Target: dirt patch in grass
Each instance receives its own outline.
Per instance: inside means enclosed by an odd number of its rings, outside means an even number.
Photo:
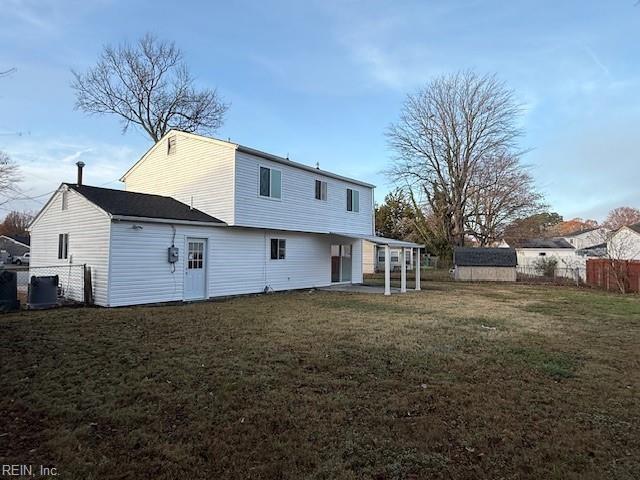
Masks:
[[[640,299],[569,288],[530,286],[463,285],[431,282],[432,290],[390,297],[332,292],[296,293],[239,298],[220,302],[151,308],[67,309],[0,316],[0,462],[55,465],[63,478],[313,478],[317,479],[496,478],[640,478],[640,454]]]

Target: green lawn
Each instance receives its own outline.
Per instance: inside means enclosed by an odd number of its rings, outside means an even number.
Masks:
[[[324,292],[276,294],[181,306],[113,309],[67,309],[0,316],[0,464],[21,463],[55,465],[61,478],[84,479],[218,479],[225,478],[350,479],[435,478],[640,479],[640,298],[565,287],[430,282],[419,292],[390,296]]]

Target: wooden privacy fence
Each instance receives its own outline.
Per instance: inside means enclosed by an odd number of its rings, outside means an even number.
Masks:
[[[589,259],[586,263],[586,282],[588,285],[607,290],[623,292],[640,292],[640,261],[601,259]]]

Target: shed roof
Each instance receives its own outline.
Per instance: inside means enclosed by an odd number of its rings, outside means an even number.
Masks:
[[[84,185],[70,184],[65,184],[71,189],[77,192],[108,213],[114,216],[147,218],[223,224],[224,222],[201,211],[193,208],[171,197]]]
[[[515,267],[517,264],[517,258],[515,250],[511,248],[488,248],[458,247],[454,249],[454,264],[457,266],[483,266],[506,267]]]

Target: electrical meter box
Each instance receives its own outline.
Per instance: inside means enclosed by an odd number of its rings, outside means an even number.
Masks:
[[[175,263],[178,261],[179,257],[179,251],[178,247],[173,246],[168,248],[168,262],[171,263]]]

